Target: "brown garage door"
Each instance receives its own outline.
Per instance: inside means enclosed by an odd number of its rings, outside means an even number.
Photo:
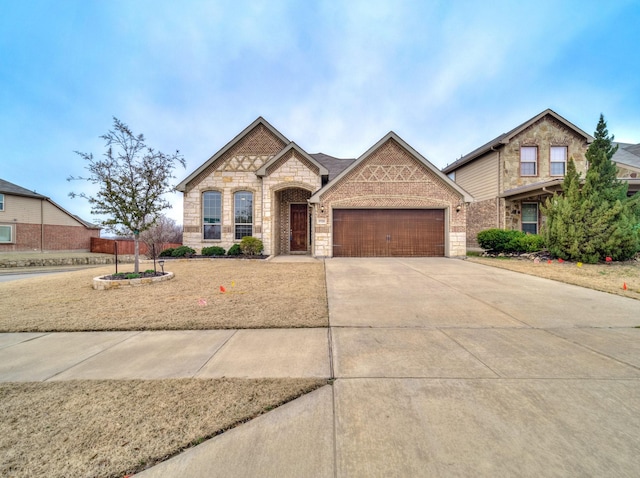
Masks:
[[[333,257],[381,257],[394,256],[398,257],[421,256],[444,256],[444,209],[416,210],[353,209],[334,209],[333,214]]]

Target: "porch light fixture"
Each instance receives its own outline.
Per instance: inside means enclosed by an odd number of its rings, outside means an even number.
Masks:
[[[321,213],[324,213],[324,205],[321,205],[320,208]]]
[[[164,273],[164,265],[165,261],[161,259],[161,260],[158,261],[158,263],[161,267],[163,275]]]
[[[459,204],[456,208],[456,212],[459,213],[461,211],[461,207]]]

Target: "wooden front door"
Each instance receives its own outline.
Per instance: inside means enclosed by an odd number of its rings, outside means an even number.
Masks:
[[[290,252],[302,252],[307,251],[307,243],[308,219],[307,204],[290,204]]]

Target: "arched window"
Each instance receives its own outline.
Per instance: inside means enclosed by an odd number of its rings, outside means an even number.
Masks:
[[[216,191],[207,191],[203,193],[203,239],[220,240],[221,238],[221,193]]]
[[[234,198],[234,212],[235,234],[235,240],[239,240],[246,236],[253,236],[253,193],[246,191],[240,191],[235,193]]]

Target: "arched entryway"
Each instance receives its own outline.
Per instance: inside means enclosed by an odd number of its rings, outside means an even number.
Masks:
[[[276,206],[275,217],[275,233],[274,242],[276,254],[309,254],[311,250],[311,230],[310,209],[308,204],[308,200],[311,196],[311,191],[297,187],[291,187],[278,190],[274,193]]]

